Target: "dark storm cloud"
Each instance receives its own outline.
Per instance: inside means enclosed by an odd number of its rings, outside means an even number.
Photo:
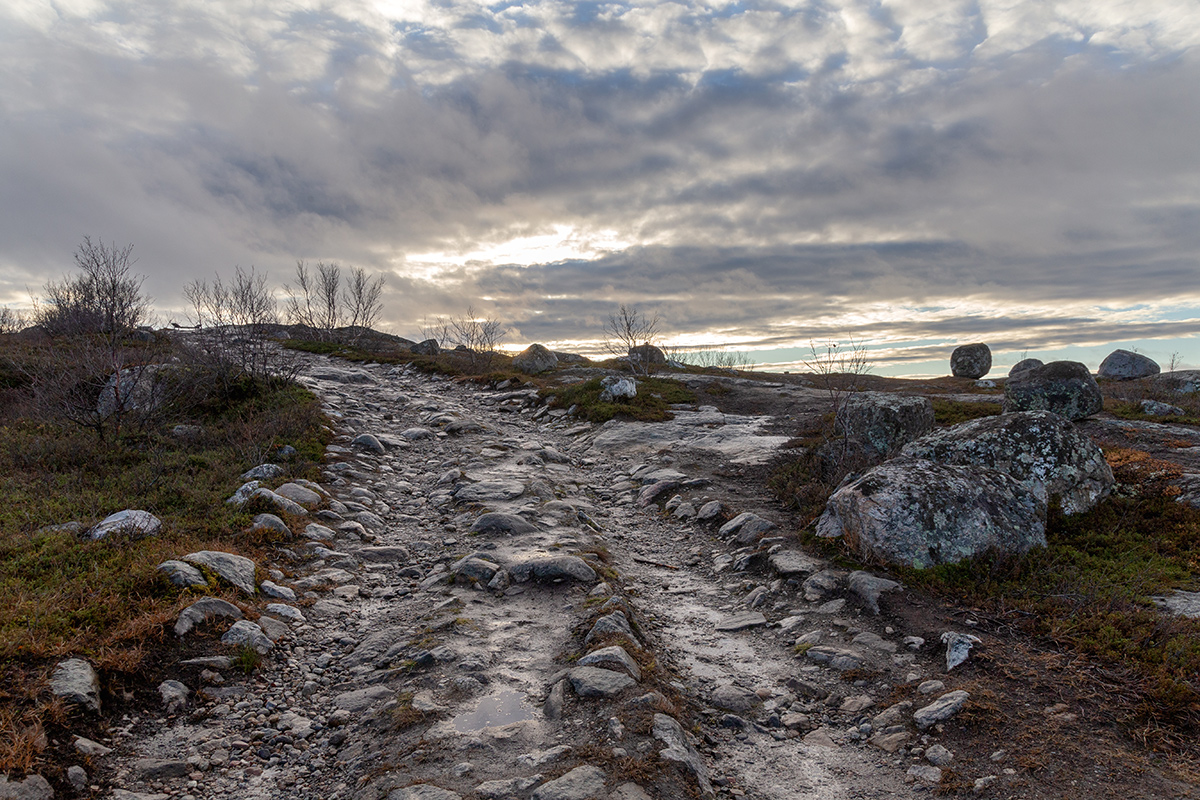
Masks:
[[[457,313],[470,301],[510,321],[524,338],[591,337],[617,301],[659,309],[675,332],[715,331],[728,340],[782,345],[835,326],[880,336],[1109,336],[1117,326],[1168,324],[1096,310],[1105,305],[1200,306],[1195,283],[1200,227],[1200,103],[1199,12],[1173,0],[1138,9],[1107,2],[997,4],[985,2],[609,3],[296,3],[283,10],[252,4],[16,1],[0,18],[0,302],[60,272],[84,233],[134,242],[161,306],[179,302],[179,287],[194,276],[254,263],[282,282],[297,257],[333,259],[391,273],[386,317],[401,330],[426,313]],[[513,254],[505,242],[563,231],[562,255]]]

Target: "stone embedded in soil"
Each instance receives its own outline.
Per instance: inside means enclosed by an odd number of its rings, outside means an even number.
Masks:
[[[695,748],[688,740],[680,724],[674,718],[657,712],[653,718],[652,735],[666,746],[658,754],[662,759],[682,764],[693,774],[704,797],[713,797],[713,791],[705,763]]]
[[[247,501],[260,500],[283,512],[297,516],[306,516],[309,512],[303,505],[263,487],[257,487],[248,496]],[[227,502],[233,502],[236,495]]]
[[[497,780],[487,781],[476,786],[473,792],[486,800],[508,800],[508,798],[516,796],[541,782],[543,776],[539,773],[533,775],[503,780]]]
[[[880,614],[879,599],[883,592],[902,589],[901,583],[876,576],[866,571],[858,570],[850,573],[847,584],[850,591],[859,598],[863,605],[876,615]]]
[[[924,729],[951,718],[960,712],[970,696],[968,692],[962,690],[958,690],[944,694],[931,704],[920,709],[912,715],[914,722],[919,728]]]
[[[256,565],[251,559],[235,554],[218,551],[199,551],[183,556],[183,561],[209,569],[221,578],[251,596],[256,595],[255,576]]]
[[[407,548],[400,546],[369,546],[354,551],[354,555],[365,562],[378,563],[386,563],[405,562],[410,559],[410,554]]]
[[[86,537],[93,540],[99,540],[111,536],[121,536],[135,538],[158,535],[162,529],[162,523],[158,518],[148,512],[141,510],[127,510],[110,515],[87,531]]]
[[[101,709],[99,678],[90,663],[82,659],[74,658],[59,662],[51,678],[51,690],[54,695],[66,701],[80,706],[94,713],[99,713]]]
[[[637,664],[623,647],[615,645],[593,651],[580,658],[577,663],[581,666],[604,666],[615,665],[627,671],[634,680],[641,680],[641,671]]]
[[[501,512],[490,512],[482,515],[473,523],[470,529],[472,533],[518,535],[536,532],[539,528],[519,515]]]
[[[239,620],[243,617],[243,613],[238,607],[227,601],[216,598],[202,598],[189,606],[181,612],[174,627],[175,635],[181,637],[189,633],[196,625],[211,621],[219,617],[230,618]]]
[[[296,601],[296,593],[290,588],[278,585],[271,581],[263,581],[260,585],[260,589],[264,596],[291,601]]]
[[[576,694],[582,697],[613,697],[630,687],[636,685],[636,681],[625,673],[612,670],[588,666],[583,666],[573,669],[569,674],[569,679]]]
[[[739,544],[751,544],[755,542],[768,532],[778,528],[776,524],[752,512],[744,512],[721,526],[717,534],[723,537],[733,537]]]
[[[252,648],[261,654],[269,653],[274,648],[274,644],[259,625],[247,620],[239,620],[222,636],[221,641],[225,644],[237,646],[244,646]]]
[[[582,559],[576,556],[564,555],[530,559],[512,564],[508,570],[514,581],[521,583],[534,579],[540,581],[574,580],[587,583],[594,582],[597,578],[596,572]]]
[[[207,586],[207,582],[202,573],[193,566],[179,560],[169,560],[162,563],[157,567],[157,571],[163,573],[174,585],[186,588]]]
[[[480,557],[483,554],[472,554],[461,559],[453,564],[449,569],[452,574],[485,584],[489,582],[501,568],[498,564]]]
[[[393,789],[387,794],[387,800],[461,800],[461,795],[451,791],[429,784],[415,784],[415,785]]]
[[[856,651],[848,649],[825,645],[818,645],[808,649],[805,654],[809,659],[817,663],[825,664],[839,671],[845,671],[860,668],[864,662],[863,656]]]
[[[600,768],[590,765],[583,765],[572,770],[564,775],[537,788],[531,796],[531,800],[587,800],[606,797],[605,787],[606,773]]]
[[[768,624],[764,615],[758,612],[747,612],[728,617],[717,623],[716,630],[723,632],[734,632],[762,626]]]
[[[635,643],[638,641],[635,636],[624,613],[620,611],[615,611],[598,619],[585,638],[584,644],[587,645],[597,638],[609,634],[621,635]]]
[[[455,500],[462,503],[479,503],[493,501],[504,501],[513,500],[525,493],[525,485],[519,481],[482,481],[478,483],[460,485],[453,494]]]
[[[278,487],[274,493],[278,495],[308,509],[314,508],[321,503],[321,496],[316,492],[295,482],[289,482]]]
[[[942,776],[942,770],[936,766],[915,764],[908,768],[907,774],[917,780],[929,785],[936,785],[940,783]]]
[[[821,569],[821,562],[796,550],[783,550],[770,555],[768,562],[773,570],[782,577],[790,577],[802,575],[809,575]]]
[[[709,699],[710,704],[717,708],[744,714],[761,704],[761,700],[755,692],[730,684],[723,684],[715,689]]]

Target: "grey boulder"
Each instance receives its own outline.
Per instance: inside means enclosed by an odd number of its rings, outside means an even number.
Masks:
[[[887,456],[896,452],[906,443],[926,434],[934,428],[934,412],[930,399],[923,397],[912,397],[879,392],[861,392],[850,395],[838,411],[837,424],[840,432],[863,443],[876,455]]]
[[[1110,493],[1114,482],[1113,474],[1099,447],[1065,418],[1049,411],[1026,411],[971,420],[934,433],[908,445],[902,451],[903,456],[959,465],[985,467],[1000,470],[1021,482],[1043,502],[1058,496],[1065,513],[1072,514],[1089,510]]]
[[[601,379],[602,388],[599,398],[601,402],[611,403],[620,398],[632,398],[637,396],[637,383],[634,379],[612,376]]]
[[[1005,383],[1004,412],[1047,410],[1073,420],[1081,419],[1099,412],[1103,406],[1103,398],[1097,382],[1083,363],[1069,361],[1056,361],[1011,376]]]
[[[610,698],[616,696],[629,687],[636,685],[636,681],[626,673],[592,666],[581,666],[571,670],[568,677],[576,694],[581,697],[601,697]]]
[[[308,509],[316,507],[321,502],[321,496],[316,492],[297,483],[290,482],[282,485],[275,490],[276,494]]]
[[[123,510],[107,517],[87,531],[85,535],[88,539],[97,540],[104,539],[111,536],[122,536],[130,538],[138,538],[158,535],[162,529],[162,523],[155,515],[143,510]]]
[[[832,495],[817,525],[817,535],[825,538],[842,537],[863,559],[878,559],[891,564],[921,568],[964,560],[994,549],[1006,553],[1021,553],[1045,543],[1046,504],[1017,480],[999,470],[959,466],[903,457],[885,463],[844,484]]]
[[[1143,378],[1159,374],[1161,370],[1159,364],[1152,359],[1144,355],[1123,349],[1117,349],[1108,355],[1101,363],[1097,373],[1099,377],[1115,380],[1129,380]]]
[[[758,541],[762,536],[778,527],[775,523],[752,512],[743,512],[720,527],[717,534],[723,537],[733,537],[738,544],[751,544]]]
[[[990,349],[986,343],[973,343],[956,347],[951,355],[950,364],[953,376],[975,379],[981,378],[990,371],[992,364],[992,357]]]

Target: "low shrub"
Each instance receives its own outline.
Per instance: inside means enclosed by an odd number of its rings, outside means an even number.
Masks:
[[[569,408],[576,405],[576,416],[592,422],[603,423],[618,416],[639,421],[664,421],[674,418],[669,409],[672,404],[694,403],[697,395],[679,381],[664,378],[644,377],[637,379],[638,387],[637,395],[632,398],[619,398],[611,402],[605,402],[600,399],[603,388],[600,378],[560,387],[549,388],[544,392],[553,408]]]

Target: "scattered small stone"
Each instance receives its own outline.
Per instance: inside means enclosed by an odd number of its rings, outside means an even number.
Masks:
[[[728,617],[718,622],[716,626],[716,630],[722,632],[734,632],[756,627],[760,627],[766,625],[767,621],[764,615],[758,612],[747,612]]]
[[[973,635],[956,632],[944,632],[941,636],[941,640],[946,646],[945,660],[948,672],[966,661],[973,644],[981,642],[979,638]]]
[[[935,724],[949,719],[959,713],[970,696],[968,692],[961,690],[956,690],[943,695],[933,703],[920,709],[914,713],[913,719],[918,728],[925,729]]]

